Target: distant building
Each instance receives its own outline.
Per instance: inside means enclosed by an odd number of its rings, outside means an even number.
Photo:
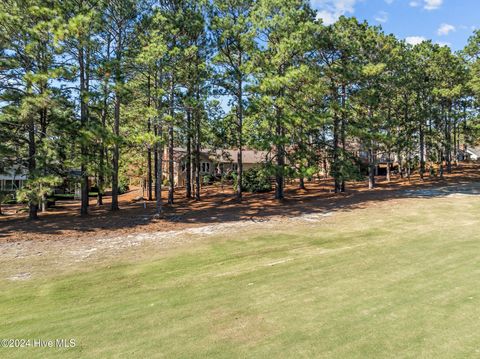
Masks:
[[[471,148],[467,147],[463,152],[463,156],[467,159],[474,161],[476,161],[480,159],[480,147],[473,147]]]
[[[19,167],[15,167],[17,168],[0,169],[0,190],[7,192],[13,192],[13,193],[22,188],[24,184],[27,179],[27,171]]]
[[[200,175],[203,176],[207,175],[218,176],[231,173],[236,172],[238,168],[238,150],[209,150],[205,149],[200,151]],[[185,148],[174,148],[174,180],[175,186],[183,187],[186,183],[186,174],[187,152]],[[267,161],[269,155],[267,151],[247,150],[243,150],[242,155],[243,171],[259,166]],[[168,149],[165,149],[163,159],[163,172],[164,178],[168,178],[169,170],[169,158]],[[192,167],[193,170],[193,162]]]
[[[1,191],[14,193],[23,187],[28,178],[28,172],[26,168],[15,167],[17,168],[0,169],[0,189]],[[70,170],[63,176],[63,183],[60,185],[55,187],[53,191],[56,194],[74,194],[79,197],[80,189],[81,170]],[[89,187],[93,186],[94,181],[94,177],[89,177]]]

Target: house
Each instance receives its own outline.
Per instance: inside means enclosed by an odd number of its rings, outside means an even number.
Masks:
[[[386,176],[389,168],[392,170],[397,170],[399,167],[399,159],[396,153],[388,153],[376,150],[373,154],[373,159],[375,163],[375,175]],[[368,171],[368,167],[370,159],[370,154],[367,147],[357,140],[354,140],[347,143],[346,150],[355,156],[363,166],[364,171]]]
[[[468,147],[464,149],[463,156],[467,159],[474,161],[476,161],[480,159],[480,147],[476,147],[470,148]]]
[[[27,179],[27,171],[19,167],[12,168],[4,169],[0,171],[0,191],[9,192],[15,193],[18,190],[22,188],[24,184]]]
[[[15,194],[17,190],[21,189],[24,185],[28,178],[28,172],[26,168],[19,167],[3,169],[0,168],[0,191],[7,192],[13,194]],[[63,176],[63,183],[52,190],[55,195],[62,194],[75,194],[75,198],[80,198],[80,188],[81,170],[70,170]],[[94,185],[95,178],[89,176],[89,186],[90,188]]]
[[[200,176],[202,177],[207,175],[214,176],[236,172],[238,168],[238,150],[229,149],[227,150],[212,150],[204,149],[200,151]],[[184,187],[186,183],[186,172],[187,152],[185,148],[174,148],[174,180],[175,186]],[[257,167],[268,160],[269,153],[265,151],[249,150],[242,150],[243,170],[247,170],[251,168]],[[163,159],[163,170],[164,178],[168,178],[169,170],[169,158],[168,149],[165,149]]]

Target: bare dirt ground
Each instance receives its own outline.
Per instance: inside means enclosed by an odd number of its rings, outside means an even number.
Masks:
[[[6,215],[0,217],[0,241],[14,242],[27,240],[44,241],[72,239],[73,240],[112,237],[124,237],[132,234],[166,232],[240,221],[263,222],[274,217],[281,220],[301,216],[307,217],[340,210],[349,210],[366,207],[372,204],[397,198],[412,197],[426,197],[447,195],[452,188],[461,193],[462,186],[467,186],[466,192],[472,192],[468,184],[480,182],[480,164],[461,164],[443,178],[427,178],[422,182],[418,176],[414,176],[409,180],[395,177],[390,183],[380,177],[375,190],[368,190],[366,183],[362,182],[348,183],[347,192],[342,194],[333,193],[331,179],[306,184],[307,190],[299,190],[295,184],[288,185],[285,193],[286,199],[282,201],[273,200],[273,193],[253,194],[245,194],[241,204],[236,200],[231,189],[209,186],[203,189],[201,202],[184,198],[184,191],[180,188],[176,193],[175,205],[165,206],[163,219],[155,219],[155,202],[146,202],[146,210],[143,201],[134,200],[142,194],[138,189],[120,196],[120,212],[109,211],[110,199],[106,197],[104,206],[95,207],[95,199],[91,199],[90,213],[89,217],[79,217],[79,201],[58,201],[55,207],[45,213],[41,213],[39,221],[28,221],[25,212],[19,211],[19,206],[5,206],[3,210]]]
[[[107,203],[101,208],[92,207],[92,215],[85,219],[78,215],[78,203],[68,202],[42,215],[40,221],[32,222],[25,219],[25,214],[14,214],[0,218],[0,280],[21,281],[48,275],[49,271],[62,272],[88,268],[92,265],[109,265],[113,260],[134,260],[152,253],[159,255],[170,253],[173,249],[217,235],[227,238],[245,232],[254,233],[261,230],[284,228],[294,225],[308,226],[323,221],[335,223],[337,213],[375,206],[391,210],[402,201],[414,201],[420,198],[480,195],[480,165],[464,165],[442,180],[433,178],[422,181],[418,178],[413,178],[409,181],[396,179],[389,183],[382,180],[376,190],[370,191],[365,189],[365,183],[350,183],[346,194],[332,194],[329,182],[307,184],[307,190],[298,190],[294,185],[288,186],[287,199],[281,203],[272,199],[272,193],[260,194],[247,194],[241,204],[235,201],[231,190],[221,191],[215,187],[206,188],[203,201],[197,202],[183,199],[179,190],[177,204],[167,207],[165,219],[153,219],[154,203],[149,203],[145,210],[142,202],[133,201],[140,193],[133,191],[121,197],[121,212],[109,212]]]

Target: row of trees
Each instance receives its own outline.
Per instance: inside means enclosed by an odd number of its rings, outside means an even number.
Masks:
[[[19,196],[29,202],[30,218],[36,218],[39,205],[44,204],[47,193],[74,169],[81,169],[81,215],[88,214],[89,177],[95,177],[99,189],[97,203],[102,205],[104,189],[112,188],[111,210],[118,210],[118,194],[126,178],[132,174],[146,179],[148,200],[156,198],[158,212],[162,207],[164,148],[168,154],[168,203],[174,203],[174,146],[187,148],[185,196],[201,199],[200,150],[204,148],[239,148],[236,183],[243,183],[242,149],[249,147],[268,151],[273,155],[266,168],[275,179],[275,198],[283,199],[285,178],[297,178],[301,186],[317,172],[329,173],[333,178],[336,192],[345,191],[345,181],[358,177],[358,149],[368,155],[369,187],[374,187],[376,165],[380,157],[399,160],[401,175],[417,168],[423,179],[428,164],[437,163],[442,170],[450,171],[462,144],[476,142],[475,126],[480,88],[480,31],[473,35],[464,51],[455,54],[447,47],[427,42],[411,46],[376,27],[344,17],[331,26],[324,26],[306,0],[5,0],[0,13],[0,167],[12,168],[20,166],[28,169],[29,181]],[[243,186],[237,185],[236,196],[241,199]]]

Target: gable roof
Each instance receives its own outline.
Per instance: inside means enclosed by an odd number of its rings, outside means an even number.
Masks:
[[[474,155],[478,157],[480,157],[480,147],[467,147],[466,152]]]
[[[252,150],[242,150],[242,162],[246,164],[254,164],[261,163],[265,162],[268,158],[268,152],[264,151]],[[213,156],[215,160],[221,163],[238,163],[238,156],[239,150],[225,149],[227,150],[217,150]]]
[[[238,163],[238,150],[234,149],[218,149],[216,150],[202,149],[200,155],[203,159],[208,159],[213,162],[222,163]],[[243,163],[248,164],[253,164],[262,163],[266,161],[268,157],[268,152],[264,151],[252,150],[242,150],[242,157]],[[182,160],[186,156],[187,152],[185,148],[176,147],[174,150],[174,161],[178,162]],[[168,159],[168,149],[165,149],[164,155],[164,159]]]

